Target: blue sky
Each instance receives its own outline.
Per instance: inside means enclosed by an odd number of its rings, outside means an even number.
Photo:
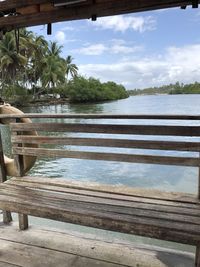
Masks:
[[[127,89],[142,88],[178,82],[188,83],[198,81],[200,82],[200,9],[193,9],[189,7],[185,10],[181,10],[177,8],[148,12],[138,13],[100,18],[95,22],[88,20],[65,22],[53,24],[53,32],[52,36],[47,36],[46,31],[46,26],[33,27],[30,29],[38,34],[43,35],[49,40],[56,41],[63,46],[62,56],[71,55],[79,68],[79,73],[87,77],[91,76],[99,79],[103,82],[111,80],[124,85]]]

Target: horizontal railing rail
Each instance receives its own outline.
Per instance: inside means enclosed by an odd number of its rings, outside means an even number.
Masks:
[[[159,150],[168,150],[181,151],[200,152],[200,142],[184,141],[167,141],[137,140],[124,139],[102,138],[85,138],[75,137],[53,136],[39,136],[27,135],[29,136],[21,135],[17,136],[12,136],[12,140],[11,140],[13,144],[36,144],[43,145],[47,144],[52,145],[59,145],[82,146],[88,146],[105,147],[128,148],[148,149]]]
[[[61,149],[52,149],[40,148],[20,147],[13,147],[13,154],[22,155],[42,157],[67,158],[71,158],[82,159],[95,160],[110,161],[125,162],[136,163],[157,164],[168,165],[185,166],[200,167],[200,162],[199,158],[189,157],[183,157],[163,156],[143,155],[131,154],[99,152],[72,151],[69,151]]]
[[[181,136],[200,136],[200,126],[184,126],[152,125],[137,125],[107,124],[97,124],[65,123],[55,123],[11,123],[11,130],[14,131],[45,131],[66,132],[89,133],[94,133],[111,134],[144,135],[163,135],[168,136],[166,135]]]
[[[200,114],[198,115],[177,115],[165,114],[161,115],[153,114],[81,114],[63,113],[59,114],[35,113],[26,113],[24,114],[0,114],[0,120],[3,119],[7,119],[28,118],[58,118],[63,119],[61,118],[72,119],[76,119],[80,118],[85,119],[137,119],[147,119],[170,120],[200,120]]]

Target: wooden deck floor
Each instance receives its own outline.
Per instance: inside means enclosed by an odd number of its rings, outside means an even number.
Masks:
[[[26,231],[20,232],[15,223],[7,226],[0,223],[0,267],[83,267],[129,267],[194,267],[194,256],[190,253],[184,253],[149,247],[133,247],[128,244],[115,244],[103,241],[91,239],[91,237],[83,237],[76,235],[56,231],[52,229],[42,229],[35,226]]]

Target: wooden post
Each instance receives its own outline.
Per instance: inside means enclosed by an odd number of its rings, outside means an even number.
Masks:
[[[195,265],[196,267],[200,267],[200,245],[198,246],[196,246],[195,261]],[[200,201],[200,166],[198,169],[198,198]],[[200,152],[199,154],[199,159],[200,157]]]
[[[195,260],[195,265],[196,267],[200,267],[200,246],[196,246]]]
[[[5,164],[4,160],[3,147],[2,143],[1,132],[0,133],[0,182],[2,183],[6,181],[7,179]],[[11,222],[12,220],[11,212],[9,211],[3,211],[3,222],[7,224]]]
[[[17,172],[18,170],[17,176],[22,177],[24,174],[24,167],[23,156],[19,155],[14,155],[14,160],[17,168]],[[24,214],[18,214],[19,226],[20,230],[24,230],[28,229],[28,215]],[[20,132],[14,132],[11,134],[16,135],[20,134],[18,133]],[[20,122],[20,119],[16,119],[16,122]],[[17,144],[16,146],[18,147],[21,145]]]

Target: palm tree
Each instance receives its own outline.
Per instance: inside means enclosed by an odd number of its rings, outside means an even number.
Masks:
[[[4,82],[8,84],[14,84],[16,81],[17,74],[19,74],[19,71],[23,70],[27,63],[27,58],[23,55],[19,53],[17,53],[16,48],[16,44],[14,34],[11,32],[7,33],[6,33],[3,39],[0,43],[0,68],[3,82]]]
[[[47,53],[48,47],[48,43],[44,38],[43,36],[35,36],[33,40],[33,48],[34,46],[33,53],[31,59],[31,66],[30,77],[30,81],[36,86],[41,77],[41,75],[43,67],[43,60]]]
[[[64,67],[61,59],[52,55],[47,55],[43,60],[43,69],[41,78],[42,86],[46,88],[48,93],[50,88],[54,88],[60,84],[63,84],[65,81],[64,71]]]
[[[51,55],[56,57],[60,57],[60,55],[62,51],[63,46],[60,46],[56,43],[58,42],[50,42],[48,49],[48,55]]]
[[[69,55],[65,60],[66,75],[67,81],[69,76],[69,75],[73,78],[77,76],[78,74],[78,67],[76,66],[77,65],[72,63],[73,59],[72,56]]]

